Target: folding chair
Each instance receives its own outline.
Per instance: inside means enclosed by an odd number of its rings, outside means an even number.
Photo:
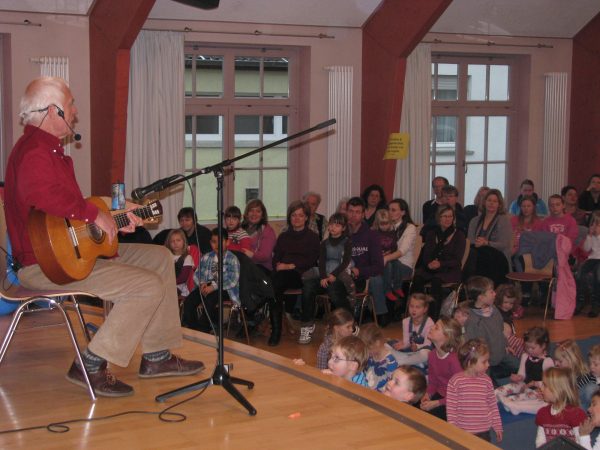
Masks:
[[[0,282],[0,296],[9,301],[21,302],[19,308],[13,313],[13,317],[0,347],[0,364],[1,364],[21,319],[24,314],[44,312],[51,310],[58,310],[61,314],[75,352],[77,361],[82,368],[85,381],[92,401],[96,401],[96,396],[83,361],[79,345],[70,319],[65,309],[65,301],[71,302],[88,343],[90,336],[82,315],[76,296],[81,295],[92,297],[97,297],[87,292],[64,289],[56,290],[30,290],[9,282],[6,278]],[[4,202],[0,201],[0,245],[3,249],[7,249],[7,239],[6,222],[4,210]],[[5,255],[0,255],[0,273],[7,274],[7,259]],[[29,309],[30,304],[42,301],[48,305],[48,309]]]
[[[554,259],[551,259],[542,269],[536,269],[533,265],[532,253],[526,253],[522,255],[524,266],[524,272],[509,272],[506,276],[506,278],[519,283],[547,282],[549,283],[544,312],[544,323],[545,323],[552,292],[552,288],[555,281],[554,272]]]
[[[247,344],[250,345],[250,339],[248,329],[247,322],[244,310],[242,306],[230,300],[224,300],[223,305],[229,307],[230,312],[229,313],[226,336],[229,337],[230,328],[234,318],[235,317],[240,319],[242,323],[245,334]]]

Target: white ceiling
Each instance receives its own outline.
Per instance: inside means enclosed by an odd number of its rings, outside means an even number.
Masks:
[[[600,11],[600,1],[596,0],[454,0],[430,31],[446,33],[571,38]],[[185,21],[203,20],[212,21],[327,26],[360,27],[383,0],[221,0],[219,8],[207,11],[180,4],[171,0],[157,0],[150,14],[152,19],[173,19]],[[87,15],[94,0],[0,0],[0,22],[2,18],[1,11],[15,11]]]

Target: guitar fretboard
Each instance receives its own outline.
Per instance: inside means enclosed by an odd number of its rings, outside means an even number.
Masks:
[[[155,217],[161,214],[161,212],[157,212],[154,208],[156,208],[155,204],[151,204],[146,206],[138,208],[132,211],[131,212],[135,215],[145,220]],[[113,218],[117,224],[117,228],[120,229],[129,225],[130,221],[126,213],[118,213],[113,216]]]

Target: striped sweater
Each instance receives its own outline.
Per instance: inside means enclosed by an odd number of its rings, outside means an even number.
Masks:
[[[460,372],[452,377],[448,383],[446,399],[447,417],[448,422],[470,433],[478,433],[487,431],[491,428],[496,432],[502,432],[503,428],[491,379],[487,375],[471,376],[464,372]]]

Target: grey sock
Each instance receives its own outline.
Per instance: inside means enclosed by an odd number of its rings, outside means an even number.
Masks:
[[[93,353],[88,349],[86,349],[82,352],[82,356],[86,370],[90,373],[94,373],[99,371],[100,367],[106,360],[97,355]]]
[[[163,351],[152,352],[143,354],[143,358],[151,362],[160,362],[165,361],[171,358],[171,354],[169,350],[161,350]]]

